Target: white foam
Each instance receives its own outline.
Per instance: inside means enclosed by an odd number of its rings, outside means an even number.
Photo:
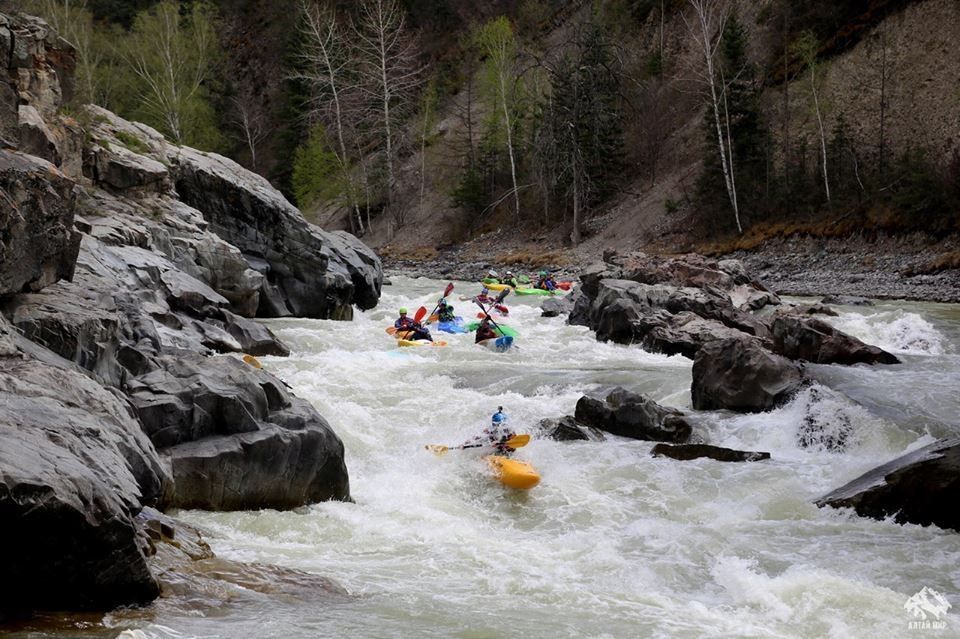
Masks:
[[[897,309],[872,312],[858,312],[844,313],[837,317],[829,317],[823,318],[837,328],[858,338],[865,342],[892,352],[908,354],[935,355],[944,354],[946,338],[936,327],[918,313]]]

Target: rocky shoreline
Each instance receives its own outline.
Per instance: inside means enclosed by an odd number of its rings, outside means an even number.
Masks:
[[[739,251],[718,257],[739,260],[768,289],[780,295],[803,297],[850,296],[873,299],[898,299],[927,302],[960,303],[960,268],[937,268],[937,262],[945,256],[960,255],[960,238],[951,236],[941,240],[920,234],[897,237],[886,236],[834,238],[826,239],[807,237],[775,238],[750,251]],[[584,268],[602,258],[598,255],[579,255],[571,250],[563,254],[574,259],[574,263],[551,264],[542,262],[521,264],[498,261],[496,256],[509,253],[510,239],[498,237],[499,243],[485,237],[465,245],[443,249],[428,259],[383,256],[384,270],[391,275],[476,281],[491,267],[501,273],[509,269],[530,275],[543,267],[560,279],[578,279]],[[488,249],[492,243],[501,247],[495,251]],[[551,251],[540,249],[541,254],[549,255]]]

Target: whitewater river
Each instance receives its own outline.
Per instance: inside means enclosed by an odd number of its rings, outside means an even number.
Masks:
[[[556,442],[537,438],[518,454],[542,472],[542,484],[527,494],[509,492],[492,483],[477,456],[458,451],[439,458],[424,450],[425,443],[458,443],[476,434],[501,404],[517,431],[532,432],[541,418],[571,414],[579,396],[620,385],[671,406],[689,410],[691,361],[597,341],[586,328],[566,326],[563,318],[541,319],[537,298],[513,299],[511,325],[520,330],[519,351],[498,355],[472,345],[472,336],[451,336],[449,348],[397,349],[384,331],[400,306],[433,305],[445,282],[396,278],[377,308],[347,323],[283,319],[268,324],[294,350],[290,358],[264,358],[264,364],[324,413],[344,442],[354,503],[324,503],[293,512],[179,513],[183,518],[209,531],[215,552],[228,558],[277,564],[330,576],[351,595],[308,605],[280,597],[204,615],[169,612],[123,636],[231,638],[398,637],[855,637],[960,637],[960,533],[866,519],[812,505],[813,500],[884,461],[949,434],[960,434],[960,309],[954,306],[895,303],[845,311],[831,323],[903,357],[905,365],[882,368],[809,367],[815,376],[858,403],[821,391],[804,393],[781,410],[750,416],[709,413],[696,416],[696,431],[711,444],[772,453],[772,461],[742,464],[650,458],[651,443],[609,437],[605,442]],[[954,606],[944,630],[910,630],[904,601],[925,586],[944,593]],[[797,446],[804,420],[819,423],[828,438],[851,428],[845,452]],[[476,314],[467,302],[456,302],[459,312]],[[477,292],[464,282],[453,295]]]

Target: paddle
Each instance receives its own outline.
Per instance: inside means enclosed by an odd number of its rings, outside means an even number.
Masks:
[[[500,333],[501,336],[503,336],[502,328],[495,322],[486,309],[479,301],[474,300],[484,313],[485,317],[489,319],[490,321]],[[509,293],[511,289],[507,288],[502,290],[490,308],[502,303]]]
[[[479,443],[477,444],[468,444],[450,447],[442,445],[426,445],[425,448],[433,452],[439,457],[450,450],[461,450],[471,448],[479,448],[494,445],[491,443]],[[505,442],[505,445],[511,448],[517,448],[522,447],[528,444],[530,440],[530,434],[519,434],[512,437]]]
[[[442,296],[441,301],[450,295],[454,288],[454,285],[451,281],[446,287]],[[433,319],[433,318],[440,306],[440,301],[430,314],[430,316],[427,321],[428,325]]]

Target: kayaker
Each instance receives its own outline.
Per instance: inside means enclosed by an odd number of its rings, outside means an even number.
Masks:
[[[489,295],[490,290],[484,287],[480,294],[475,297],[474,300],[482,304],[487,305],[492,303],[496,300]]]
[[[500,281],[501,284],[510,286],[516,289],[519,285],[519,283],[512,271],[507,271],[504,278],[503,277]]]
[[[497,338],[499,334],[494,330],[489,316],[483,317],[483,319],[477,329],[476,333],[475,344],[485,340]]]
[[[399,331],[409,332],[405,338],[412,341],[417,340],[422,340],[433,341],[432,337],[427,329],[407,315],[409,309],[403,308],[399,308],[399,317],[395,322],[394,327]]]
[[[487,273],[486,277],[481,280],[481,283],[486,284],[499,284],[500,282],[498,274],[496,271],[491,269]]]
[[[440,322],[455,322],[454,308],[453,305],[447,303],[446,298],[441,298],[438,304],[438,318]]]
[[[557,289],[557,285],[553,277],[545,271],[540,271],[538,274],[538,280],[534,288],[551,291],[552,291]]]
[[[474,445],[481,443],[489,445],[493,447],[497,455],[508,457],[517,449],[505,445],[507,441],[516,436],[516,434],[507,424],[507,416],[503,411],[503,407],[499,406],[497,412],[492,416],[490,426],[484,430],[482,434],[465,443],[466,446]]]

